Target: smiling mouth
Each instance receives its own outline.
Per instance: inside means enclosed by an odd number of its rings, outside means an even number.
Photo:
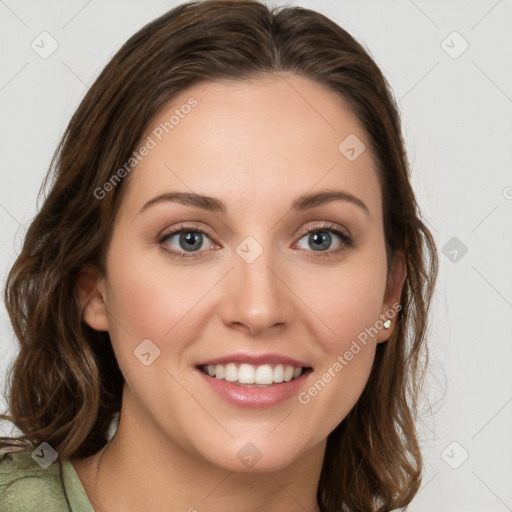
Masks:
[[[201,372],[212,378],[223,380],[242,387],[268,387],[286,383],[297,379],[306,373],[313,370],[309,367],[295,367],[291,365],[281,364],[271,364],[255,365],[244,363],[240,364],[234,363],[227,364],[205,365],[201,365],[197,367]]]

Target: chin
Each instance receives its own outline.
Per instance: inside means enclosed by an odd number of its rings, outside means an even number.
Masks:
[[[274,472],[282,470],[293,464],[301,454],[305,451],[304,446],[290,443],[284,444],[278,440],[270,441],[269,439],[261,438],[252,441],[246,436],[242,439],[232,439],[230,443],[222,444],[218,446],[214,446],[202,447],[199,453],[212,464],[227,471],[241,473],[255,473]]]

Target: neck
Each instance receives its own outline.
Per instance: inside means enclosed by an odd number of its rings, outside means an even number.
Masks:
[[[211,463],[198,453],[184,448],[181,444],[174,442],[153,424],[146,413],[136,414],[130,407],[130,414],[122,413],[116,434],[100,452],[86,459],[72,461],[96,512],[130,512],[139,510],[198,512],[206,509],[210,512],[223,512],[234,509],[239,512],[297,510],[308,512],[320,512],[316,497],[325,449],[325,440],[299,456],[292,464],[277,471],[267,472],[243,472],[226,470]],[[123,412],[129,402],[123,396]]]

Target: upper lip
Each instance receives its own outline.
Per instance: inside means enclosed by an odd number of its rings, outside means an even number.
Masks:
[[[255,365],[255,366],[267,364],[279,364],[288,365],[305,368],[309,367],[308,363],[284,355],[272,353],[260,354],[259,355],[243,353],[235,353],[229,355],[205,360],[197,364],[197,366],[216,365],[221,365],[229,363],[245,363]]]

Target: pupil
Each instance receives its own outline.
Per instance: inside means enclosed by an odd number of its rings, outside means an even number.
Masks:
[[[313,243],[312,244],[313,248],[318,247],[316,248],[323,249],[328,249],[330,240],[330,236],[328,233],[324,232],[318,232],[321,234],[315,233],[310,235],[310,242],[315,242]],[[321,243],[316,243],[319,242]]]
[[[195,248],[200,248],[201,244],[201,234],[197,232],[186,232],[186,235],[182,234],[180,238],[180,242],[184,241],[186,242],[184,245],[185,250],[189,251],[192,249],[194,249],[193,244],[199,242],[198,247]],[[193,235],[189,234],[191,233],[195,233]]]

